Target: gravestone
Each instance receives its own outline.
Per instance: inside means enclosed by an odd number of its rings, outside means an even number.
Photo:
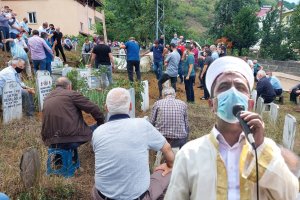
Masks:
[[[37,184],[39,180],[40,174],[41,163],[40,159],[40,155],[37,149],[35,148],[30,148],[22,155],[20,165],[20,171],[21,179],[25,187],[26,188],[30,188]]]
[[[262,97],[258,97],[256,104],[256,111],[258,114],[262,116],[262,113],[264,109],[264,101]]]
[[[84,65],[89,64],[91,55],[91,53],[82,53],[82,60],[83,64],[86,64]]]
[[[39,107],[39,111],[42,111],[43,107],[44,100],[47,95],[51,92],[52,88],[52,77],[51,77],[49,72],[45,70],[38,70],[37,73],[37,77],[36,81],[38,96]]]
[[[77,69],[79,77],[81,78],[88,79],[88,78],[91,74],[92,69],[90,68],[86,68],[84,69]]]
[[[256,103],[257,99],[257,90],[253,90],[251,93],[251,99],[253,99],[254,103],[253,110],[257,109],[256,108],[256,105],[257,101]]]
[[[283,146],[293,151],[294,142],[295,138],[297,122],[295,117],[289,114],[288,113],[285,117],[285,120],[283,132]]]
[[[11,122],[15,119],[21,119],[22,117],[22,97],[21,93],[22,88],[21,87],[18,83],[14,81],[9,81],[11,82],[6,82],[5,86],[3,87],[2,98],[3,119],[3,121],[4,124]]]
[[[71,67],[64,67],[62,70],[62,76],[66,77],[68,73],[72,71],[74,69]]]
[[[132,106],[132,110],[130,111],[129,115],[131,118],[135,118],[135,92],[134,88],[132,88],[128,89],[128,90],[130,94]]]
[[[143,99],[141,107],[141,108],[145,113],[149,108],[149,87],[148,80],[144,81],[143,82],[143,89],[144,89],[142,93],[141,92],[142,96],[142,100]]]
[[[271,120],[272,123],[275,124],[277,120],[279,107],[277,104],[273,103],[270,104],[270,109],[269,116]]]

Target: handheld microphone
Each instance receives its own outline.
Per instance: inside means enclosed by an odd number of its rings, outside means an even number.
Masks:
[[[247,122],[242,119],[241,120],[240,114],[242,113],[240,112],[245,110],[245,107],[242,105],[234,105],[232,111],[233,115],[238,119],[241,126],[249,143],[253,146],[254,150],[256,148],[255,145],[255,141],[252,133],[251,132],[250,128],[247,124]]]

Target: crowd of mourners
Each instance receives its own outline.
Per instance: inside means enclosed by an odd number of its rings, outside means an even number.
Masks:
[[[254,199],[256,192],[256,183],[254,177],[253,145],[258,148],[259,184],[260,199],[267,200],[270,196],[274,199],[296,199],[299,188],[299,159],[291,152],[279,146],[271,139],[264,137],[265,127],[261,117],[253,111],[253,102],[251,92],[256,81],[257,96],[263,98],[265,103],[269,103],[282,94],[282,88],[279,80],[269,72],[265,72],[260,64],[245,57],[241,58],[227,56],[227,49],[225,44],[199,46],[197,42],[175,35],[168,45],[163,36],[153,42],[153,46],[147,51],[140,55],[140,46],[133,36],[126,42],[118,45],[126,55],[128,79],[133,82],[135,72],[137,81],[141,81],[140,58],[153,51],[153,66],[159,90],[159,97],[153,106],[150,118],[130,118],[129,113],[133,107],[129,91],[123,88],[114,88],[108,92],[105,106],[107,113],[103,113],[98,106],[78,92],[73,90],[71,81],[65,77],[61,77],[56,80],[55,87],[44,100],[41,135],[46,147],[68,150],[76,150],[83,144],[91,142],[95,157],[95,183],[92,189],[92,198],[96,200],[121,199],[155,200],[164,197],[168,200],[211,199]],[[26,114],[32,117],[34,112],[33,99],[34,89],[26,86],[18,75],[25,69],[28,76],[31,77],[30,64],[26,49],[30,52],[34,70],[51,70],[51,61],[55,51],[57,56],[61,53],[65,63],[66,59],[63,50],[63,35],[58,27],[54,28],[53,24],[44,23],[38,30],[30,30],[26,25],[27,21],[26,17],[22,26],[16,19],[16,14],[6,6],[0,16],[0,31],[5,32],[2,40],[4,48],[12,53],[13,58],[7,67],[0,71],[0,95],[5,83],[12,80],[18,82],[22,88],[22,96],[25,100]],[[186,101],[190,103],[195,102],[194,87],[204,89],[202,100],[207,100],[211,109],[216,116],[216,124],[207,135],[187,143],[190,132],[187,103],[176,98],[176,83],[185,84]],[[110,84],[114,83],[112,73],[116,69],[110,46],[106,44],[103,36],[99,36],[91,43],[87,38],[82,47],[82,54],[91,54],[87,67],[106,68],[105,76]],[[250,144],[247,137],[232,110],[235,105],[241,105],[246,109],[240,114],[240,118],[247,122],[254,136],[255,144]],[[148,149],[162,152],[163,159],[150,175]],[[96,123],[89,126],[84,121],[82,111],[91,114]],[[295,101],[300,92],[300,85],[291,90],[291,100]],[[62,164],[61,157],[56,157],[54,164],[58,167]],[[171,86],[163,86],[167,79],[171,81]],[[196,78],[199,79],[200,84],[195,86]],[[0,193],[0,198],[9,198]],[[175,157],[175,150],[179,150]]]

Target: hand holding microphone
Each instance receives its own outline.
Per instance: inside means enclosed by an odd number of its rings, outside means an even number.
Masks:
[[[244,111],[244,106],[239,105],[235,105],[233,108],[233,114],[237,117],[246,136],[246,137],[250,143],[253,143],[255,141],[255,146],[256,148],[260,146],[263,143],[264,139],[264,123],[261,118],[257,113],[250,112],[248,111]],[[252,138],[254,138],[254,141],[253,140]]]

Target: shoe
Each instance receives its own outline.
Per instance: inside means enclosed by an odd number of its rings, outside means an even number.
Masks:
[[[207,100],[207,98],[203,97],[199,98],[202,100]]]

